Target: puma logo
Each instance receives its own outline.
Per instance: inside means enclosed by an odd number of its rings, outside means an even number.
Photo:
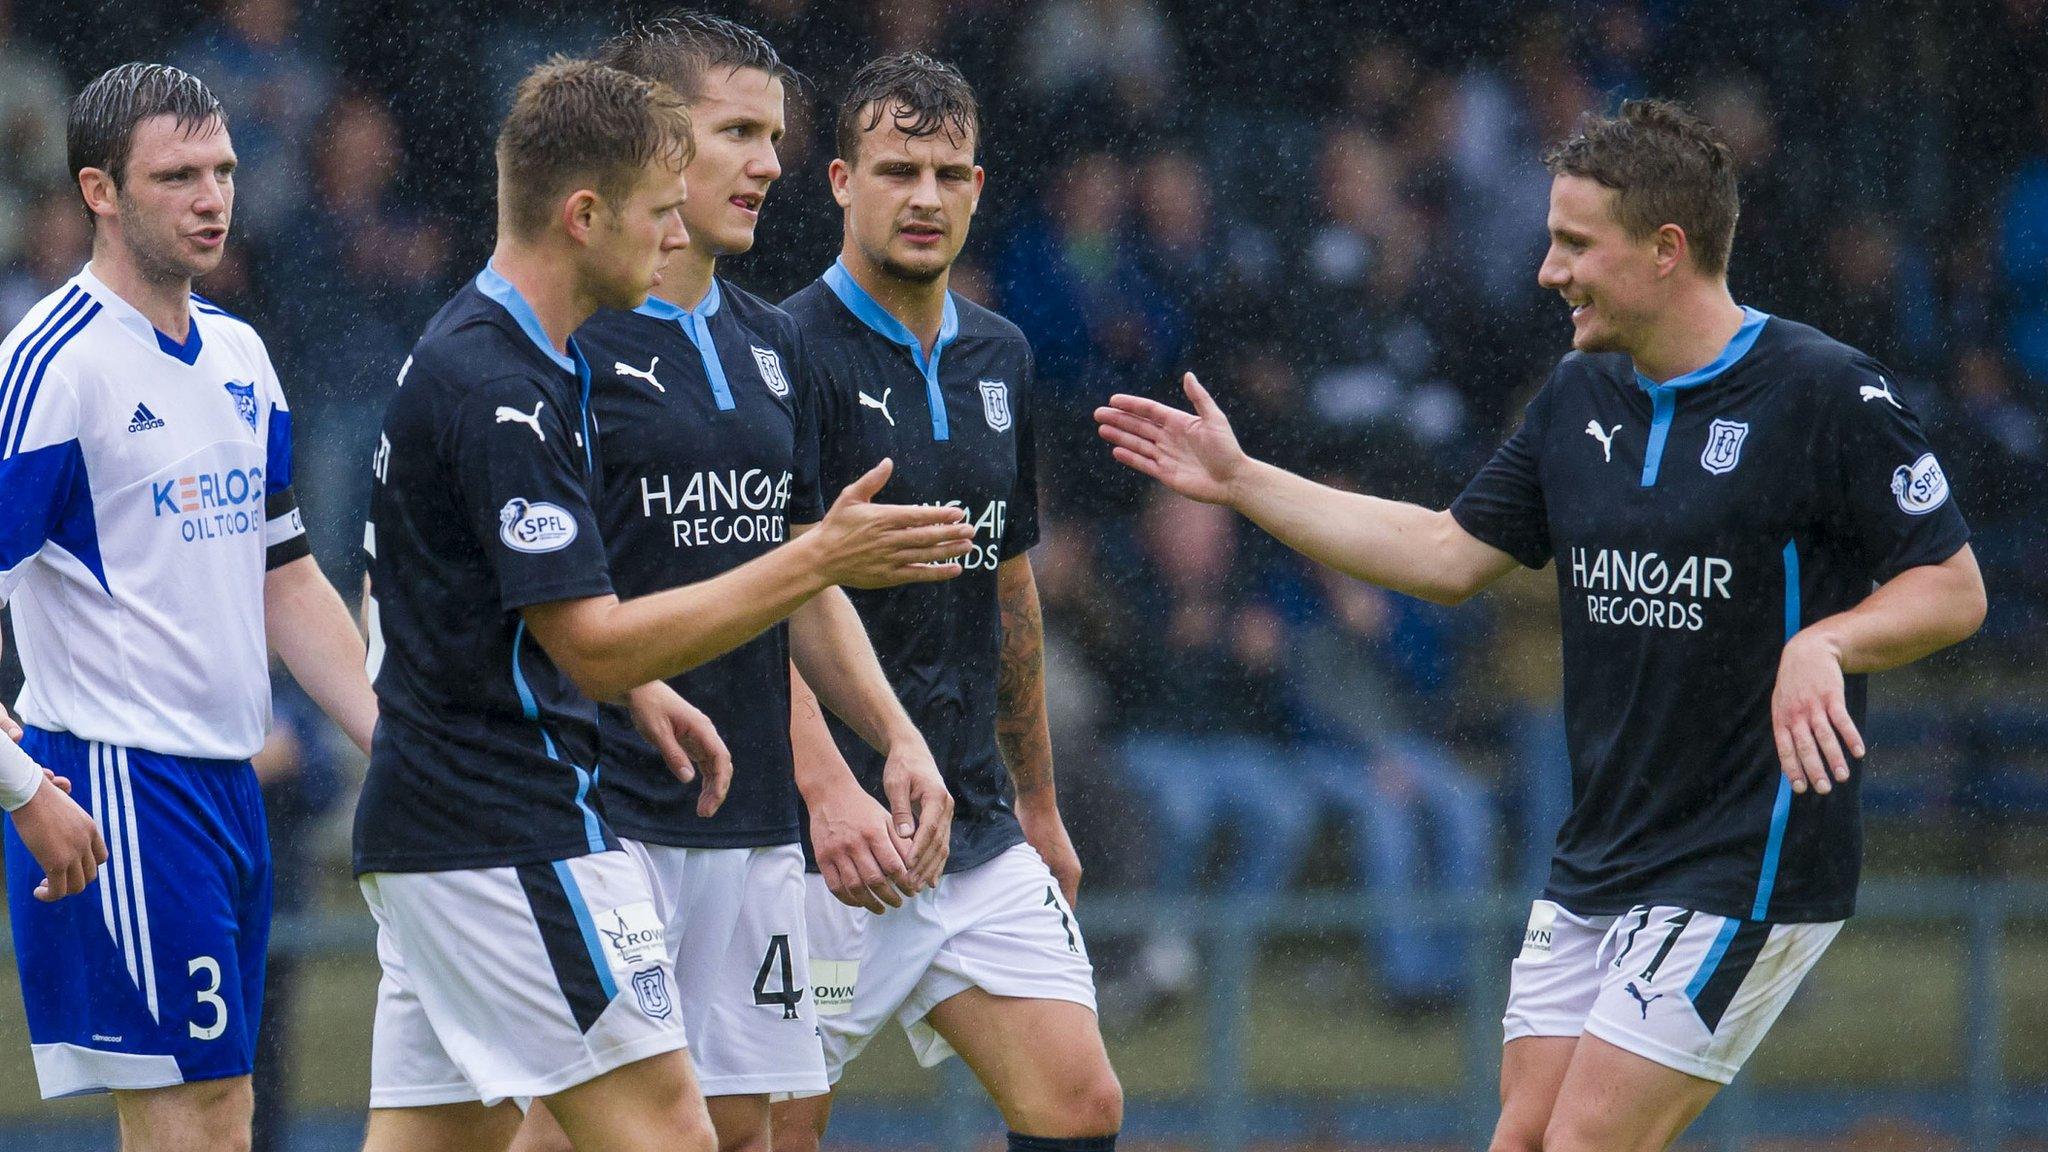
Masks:
[[[877,400],[862,391],[858,395],[861,406],[874,408],[881,411],[890,426],[894,427],[894,420],[887,407],[888,401],[893,388],[885,389],[881,399]]]
[[[665,387],[656,379],[654,371],[660,359],[656,355],[645,370],[637,369],[623,362],[615,362],[614,369],[619,375],[639,378],[644,380],[658,391],[665,393]]]
[[[1894,407],[1902,410],[1902,406],[1891,392],[1889,382],[1885,377],[1879,375],[1880,387],[1873,387],[1865,384],[1859,388],[1859,398],[1864,402],[1881,398]]]
[[[499,424],[513,422],[528,425],[542,442],[545,443],[545,434],[539,423],[539,415],[546,404],[538,401],[533,413],[529,415],[511,407],[503,406],[496,407],[495,422]]]
[[[1612,430],[1603,430],[1603,426],[1596,420],[1589,420],[1588,424],[1585,429],[1585,433],[1597,440],[1603,445],[1603,462],[1611,462],[1612,437],[1619,431],[1621,424],[1615,425]]]
[[[1638,1003],[1641,1010],[1643,1020],[1647,1021],[1647,1014],[1650,1003],[1657,999],[1662,998],[1664,994],[1655,994],[1646,999],[1633,981],[1625,984],[1625,989]]]

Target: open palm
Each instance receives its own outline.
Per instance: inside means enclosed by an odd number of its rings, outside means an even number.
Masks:
[[[1222,410],[1191,372],[1183,376],[1183,388],[1193,408],[1191,413],[1142,397],[1119,393],[1094,412],[1099,434],[1112,445],[1114,458],[1192,499],[1213,504],[1229,503],[1231,484],[1248,460]]]

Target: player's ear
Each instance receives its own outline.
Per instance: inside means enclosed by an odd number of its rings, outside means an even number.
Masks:
[[[851,169],[846,160],[834,157],[828,169],[828,178],[834,199],[842,209],[850,207],[850,195],[847,189],[851,174]]]
[[[565,198],[561,207],[563,225],[570,237],[580,243],[587,243],[591,232],[596,226],[599,213],[605,207],[601,196],[589,189],[578,189]]]
[[[112,177],[102,169],[91,167],[79,169],[78,180],[80,193],[87,209],[96,216],[112,218],[118,214],[118,190]]]
[[[1675,224],[1668,223],[1659,227],[1654,237],[1655,257],[1658,275],[1662,277],[1671,273],[1683,264],[1689,251],[1689,240],[1682,228]]]
[[[970,205],[970,211],[978,208],[978,204],[985,186],[986,173],[983,167],[977,164],[973,169],[973,193]]]

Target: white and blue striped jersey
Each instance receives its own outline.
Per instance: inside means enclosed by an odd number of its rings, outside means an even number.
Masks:
[[[0,346],[0,599],[10,607],[27,683],[15,707],[22,722],[92,741],[179,756],[240,760],[258,751],[270,722],[270,697],[263,603],[266,571],[308,553],[292,494],[290,415],[264,344],[248,324],[194,295],[190,330],[182,344],[164,335],[87,269],[35,306]]]

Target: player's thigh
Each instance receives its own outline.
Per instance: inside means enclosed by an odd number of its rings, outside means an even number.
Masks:
[[[477,1102],[393,1108],[371,1108],[362,1152],[500,1152],[508,1147],[520,1125],[520,1111],[510,1101],[487,1107]]]
[[[1543,1152],[1543,1139],[1559,1089],[1565,1079],[1577,1041],[1577,1037],[1525,1036],[1504,1044],[1501,1071],[1501,1110],[1490,1146],[1490,1152]]]
[[[769,1095],[756,1094],[708,1096],[705,1102],[716,1137],[719,1152],[769,1152],[771,1145],[771,1124]]]
[[[124,1152],[230,1152],[249,1148],[253,1100],[250,1076],[238,1076],[142,1090],[120,1090],[113,1093]]]
[[[1664,1152],[1693,1121],[1721,1088],[1721,1084],[1681,1072],[1587,1034],[1580,1038],[1543,1135],[1542,1152]]]
[[[945,940],[945,929],[933,910],[938,896],[955,882],[955,876],[942,877],[937,887],[914,896],[903,906],[878,915],[840,903],[819,876],[812,873],[804,878],[805,919],[810,955],[810,996],[821,1043],[827,1084],[836,1083],[845,1066],[858,1056],[881,1029],[900,1016],[904,1004],[914,994]]]
[[[574,1152],[568,1136],[543,1100],[536,1100],[531,1103],[506,1152]]]
[[[833,1093],[826,1093],[794,1099],[777,1099],[771,1106],[772,1146],[778,1152],[818,1152],[831,1115]]]
[[[1070,1001],[1003,997],[973,987],[942,1002],[929,1013],[927,1021],[967,1063],[994,1100],[1012,1130],[1045,1137],[1084,1137],[1111,1134],[1122,1128],[1122,1090],[1107,1055],[1093,1009]]]
[[[716,1143],[712,1125],[686,1053],[678,1049],[619,1067],[547,1098],[548,1105],[577,1152],[714,1152]]]

